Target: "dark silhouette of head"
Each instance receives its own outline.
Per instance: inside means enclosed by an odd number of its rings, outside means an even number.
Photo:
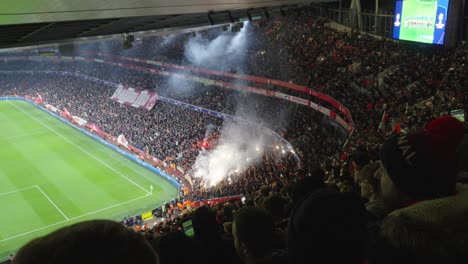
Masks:
[[[204,259],[203,251],[201,246],[194,240],[186,235],[182,232],[178,231],[174,231],[160,237],[158,243],[157,249],[160,257],[160,263],[163,264],[191,263],[203,263]]]
[[[326,259],[326,263],[351,263],[362,264],[364,257],[364,250],[366,242],[367,232],[367,222],[365,210],[358,196],[352,193],[340,193],[334,190],[322,189],[311,193],[305,197],[295,207],[291,213],[288,228],[288,254],[290,259],[290,263],[297,264],[320,262]]]
[[[160,263],[157,254],[146,239],[140,234],[128,229],[122,225],[116,222],[105,220],[94,220],[75,224],[62,228],[47,235],[33,240],[28,243],[20,249],[15,258],[15,263],[23,264],[36,263],[63,264],[62,263],[74,264],[77,263],[114,263],[118,264],[143,263],[151,264]]]
[[[245,207],[240,209],[235,218],[233,225],[233,232],[235,245],[237,253],[245,262],[248,259],[260,259],[269,256],[272,250],[272,243],[275,227],[271,216],[265,209],[254,207]]]
[[[192,223],[194,231],[194,238],[197,240],[211,240],[220,238],[219,230],[217,225],[215,213],[208,207],[204,206],[196,209],[192,215]]]

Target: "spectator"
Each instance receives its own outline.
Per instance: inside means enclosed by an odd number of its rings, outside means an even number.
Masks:
[[[208,250],[204,249],[193,240],[182,232],[178,231],[174,231],[166,234],[160,237],[157,243],[157,251],[160,257],[160,263],[163,264],[191,263],[207,263],[210,257],[208,254]]]
[[[254,200],[249,198],[245,200],[245,206],[255,206],[254,201]]]
[[[233,231],[235,246],[237,253],[245,264],[258,264],[277,263],[272,254],[272,241],[274,234],[274,225],[272,217],[264,209],[253,207],[245,207],[240,209],[233,224]]]
[[[232,222],[225,222],[224,224],[223,222],[224,239],[229,240],[233,240],[232,229]]]
[[[259,193],[257,197],[254,200],[256,206],[260,206],[262,205],[264,200],[269,196],[271,189],[269,186],[263,186],[259,191]]]
[[[298,180],[294,187],[292,195],[292,204],[294,204],[301,200],[301,199],[309,193],[310,193],[316,190],[324,187],[324,184],[325,174],[322,168],[315,168],[309,176],[307,176],[300,180]]]
[[[158,256],[146,239],[138,233],[133,232],[118,223],[105,220],[94,220],[71,225],[60,229],[45,236],[32,240],[20,249],[15,258],[14,262],[19,264],[40,263],[60,264],[65,263],[138,263],[151,264],[158,263]]]
[[[360,171],[365,166],[370,163],[370,159],[368,153],[364,152],[357,152],[353,154],[352,153],[351,161],[352,159],[352,163],[354,170],[354,183],[356,184],[360,183],[358,181],[359,176],[358,175]]]
[[[445,116],[437,119],[427,124],[424,130],[392,137],[383,144],[381,151],[381,158],[384,171],[380,180],[384,202],[394,210],[384,219],[375,252],[381,256],[376,256],[375,263],[419,262],[424,263],[464,263],[468,261],[468,255],[466,251],[468,236],[468,229],[466,224],[468,220],[468,188],[464,185],[457,185],[457,174],[456,149],[463,137],[463,124],[452,117]]]
[[[206,207],[199,207],[192,215],[192,221],[194,232],[194,236],[195,240],[199,242],[204,248],[210,252],[211,258],[215,262],[219,261],[223,261],[225,263],[239,263],[239,260],[236,256],[235,251],[233,245],[229,243],[231,241],[222,240],[221,233],[217,224],[215,215],[210,208]]]
[[[265,199],[262,206],[265,210],[269,212],[273,219],[274,223],[276,227],[283,228],[282,223],[285,218],[285,213],[287,205],[287,201],[279,195],[277,194],[273,194]]]
[[[368,164],[363,167],[358,174],[358,179],[360,190],[361,197],[368,200],[365,206],[366,210],[370,215],[372,219],[377,220],[381,219],[387,215],[388,211],[385,207],[380,191],[380,184],[379,179],[382,172],[381,166],[379,162],[373,162],[375,163]]]
[[[288,251],[289,263],[294,264],[321,262],[319,263],[353,263],[360,264],[364,263],[367,237],[367,225],[365,210],[362,206],[359,197],[352,193],[339,193],[333,190],[325,189],[321,189],[309,194],[301,201],[296,206],[291,213],[288,228]]]

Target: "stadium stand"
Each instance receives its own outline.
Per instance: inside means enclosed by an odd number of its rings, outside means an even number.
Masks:
[[[144,72],[86,61],[35,61],[13,60],[0,63],[0,95],[41,95],[46,103],[63,108],[96,124],[106,132],[115,136],[123,133],[131,144],[161,160],[173,163],[187,172],[192,168],[201,149],[199,144],[209,137],[215,147],[223,126],[223,119],[160,100],[151,111],[124,106],[109,100],[115,89],[104,84],[73,76],[44,73],[43,69],[81,74],[128,86],[154,90],[160,95],[208,109],[228,114],[236,114],[238,107],[249,108],[258,115],[251,120],[270,120],[285,113],[286,118],[280,122],[260,124],[278,133],[295,146],[301,162],[300,169],[291,152],[284,155],[274,151],[266,151],[259,164],[251,165],[233,181],[228,177],[213,186],[206,186],[202,179],[194,178],[191,192],[169,202],[158,211],[158,217],[165,219],[149,227],[134,217],[125,218],[124,224],[144,234],[161,264],[195,260],[201,263],[376,263],[467,263],[468,221],[468,190],[466,184],[466,164],[456,162],[465,159],[458,153],[466,153],[459,146],[466,136],[466,125],[450,116],[450,111],[463,108],[467,98],[463,91],[467,86],[466,49],[430,46],[405,45],[382,39],[377,39],[357,31],[340,32],[327,27],[325,20],[316,16],[307,8],[300,12],[288,11],[286,16],[249,24],[249,34],[256,40],[245,52],[247,59],[240,69],[226,69],[227,72],[277,79],[309,87],[331,96],[351,110],[355,127],[351,134],[337,124],[333,119],[309,108],[278,99],[193,82],[191,93],[177,91],[168,76],[157,76]],[[110,43],[107,55],[119,55],[184,65],[184,44],[192,38],[192,33],[176,37],[166,51],[171,57],[162,57],[158,49],[151,49],[164,41],[162,37],[151,37],[122,55],[119,43]],[[73,232],[66,229],[50,235],[58,241],[45,237],[31,242],[18,252],[17,263],[31,263],[35,256],[47,259],[51,263],[63,263],[62,259],[51,257],[70,252],[58,248],[54,254],[44,249],[60,241],[60,232]],[[269,84],[260,84],[244,80],[244,84],[284,93],[320,103],[338,113],[339,109],[308,94]],[[192,70],[191,75],[232,83],[239,81],[234,77],[219,76]],[[84,44],[80,49],[85,58],[93,51],[101,52],[99,44]],[[142,67],[142,62],[130,62],[114,56],[113,60]],[[215,39],[214,29],[199,33],[210,39]],[[204,205],[202,200],[236,196]],[[193,224],[193,238],[184,225],[189,222]],[[135,251],[126,256],[137,256]],[[6,57],[18,54],[1,54]]]

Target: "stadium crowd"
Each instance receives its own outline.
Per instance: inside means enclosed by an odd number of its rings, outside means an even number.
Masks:
[[[467,161],[460,146],[467,128],[449,114],[451,110],[463,109],[466,96],[466,53],[462,48],[424,47],[377,39],[354,31],[346,33],[327,28],[324,21],[306,10],[251,25],[256,43],[246,51],[250,59],[241,72],[264,77],[280,79],[312,87],[330,95],[351,109],[356,127],[343,148],[341,132],[329,118],[281,100],[241,94],[237,92],[193,83],[189,91],[169,89],[171,80],[142,73],[97,64],[90,68],[88,62],[4,62],[0,68],[9,71],[39,69],[60,70],[80,73],[131,86],[157,90],[160,95],[230,114],[245,109],[258,113],[259,119],[297,146],[304,167],[298,170],[290,154],[277,160],[278,153],[267,151],[260,165],[251,165],[239,180],[231,183],[226,180],[211,188],[194,187],[193,198],[198,199],[243,194],[246,200],[236,199],[216,206],[184,209],[172,214],[165,210],[160,214],[167,220],[142,231],[145,238],[111,222],[103,221],[86,222],[68,227],[29,243],[17,255],[14,263],[30,263],[44,259],[51,263],[111,260],[102,258],[110,255],[116,263],[142,262],[149,263],[211,262],[242,263],[466,263],[468,240],[468,190],[466,184]],[[3,94],[33,94],[39,91],[46,101],[58,107],[67,107],[72,113],[94,122],[113,135],[124,133],[131,143],[162,159],[176,159],[182,153],[186,153],[185,165],[190,167],[197,155],[197,142],[204,139],[208,125],[214,125],[213,136],[218,133],[223,124],[220,119],[160,101],[151,112],[120,105],[108,99],[114,90],[108,86],[74,77],[35,73],[0,73],[0,84]],[[174,63],[183,63],[183,45],[190,36],[178,37],[169,50],[175,55],[164,59]],[[155,54],[139,52],[137,45],[134,55],[154,59],[162,59]],[[266,120],[280,116],[283,111],[288,118],[269,124]],[[287,92],[282,88],[264,84],[264,88]],[[143,48],[162,39],[141,42]],[[224,81],[233,81],[225,77],[209,76]],[[79,244],[83,249],[77,249],[67,243]],[[193,238],[190,232],[187,223],[193,227]],[[286,91],[299,97],[300,92]]]

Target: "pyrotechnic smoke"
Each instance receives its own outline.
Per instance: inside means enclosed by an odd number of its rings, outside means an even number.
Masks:
[[[243,28],[240,32],[234,33],[228,31],[220,33],[218,30],[212,30],[207,33],[196,33],[194,37],[189,37],[184,45],[184,59],[182,63],[187,62],[188,65],[225,71],[230,71],[234,70],[239,73],[243,72],[243,67],[245,67],[246,52],[245,51],[248,47],[248,23],[245,23]],[[161,96],[165,96],[170,97],[177,96],[178,98],[187,97],[197,93],[193,82],[173,75],[168,77],[165,85],[166,89],[159,91]],[[158,49],[159,54],[170,52],[171,43],[179,39],[183,35],[170,35],[163,37]]]
[[[201,34],[197,34],[194,38],[190,38],[185,45],[185,58],[193,65],[205,68],[211,68],[224,71],[229,71],[233,69],[239,72],[243,72],[241,68],[245,66],[246,50],[248,47],[248,31],[249,23],[245,22],[243,27],[240,32],[234,33],[227,31],[218,36],[212,40],[202,36]]]
[[[266,145],[269,140],[260,127],[254,125],[250,125],[244,122],[238,122],[226,120],[221,131],[221,136],[219,140],[219,144],[211,150],[207,151],[202,151],[197,158],[193,168],[195,177],[200,177],[204,178],[209,186],[213,186],[232,173],[241,173],[250,165],[260,162]]]
[[[177,38],[177,35],[173,34],[169,35],[167,35],[162,37],[162,41],[159,46],[161,47],[165,47],[172,44],[174,40],[178,39]]]
[[[256,124],[241,121],[225,120],[218,143],[213,149],[201,151],[193,167],[194,177],[203,177],[208,185],[214,185],[230,175],[244,172],[250,165],[260,162],[264,154],[265,147],[272,141],[271,136],[266,135],[264,130]],[[246,50],[249,44],[248,39],[248,23],[245,23],[243,29],[237,33],[225,32],[213,39],[208,38],[198,34],[193,38],[189,39],[185,46],[185,57],[192,65],[224,71],[230,71],[234,70],[240,74],[244,71],[246,55]],[[245,111],[238,111],[237,117],[241,116],[249,120],[254,120],[256,116],[255,110],[249,109],[248,113]],[[210,130],[208,126],[205,140]],[[245,108],[238,106],[238,110]]]
[[[207,127],[204,138],[204,140],[208,140],[208,138],[211,132],[215,129],[215,125],[211,124],[210,123]]]
[[[177,96],[178,98],[191,96],[193,92],[197,92],[193,89],[194,84],[193,82],[183,78],[176,77],[171,75],[167,80],[165,85],[166,89],[160,91],[160,95],[163,96],[169,96],[167,97]]]
[[[212,149],[200,152],[193,167],[194,176],[204,178],[208,187],[218,183],[226,177],[233,177],[244,172],[250,165],[260,163],[267,149],[276,144],[275,151],[285,154],[286,147],[280,145],[275,137],[267,133],[264,127],[268,127],[281,122],[279,118],[272,120],[266,120],[260,116],[256,107],[259,102],[250,96],[245,97],[239,93],[239,102],[235,116],[238,121],[226,120],[225,121],[221,130],[221,135],[218,144]]]

